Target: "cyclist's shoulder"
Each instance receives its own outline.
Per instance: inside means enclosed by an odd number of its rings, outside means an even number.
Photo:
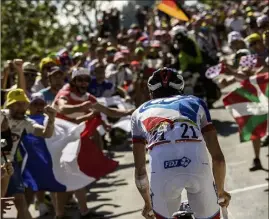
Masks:
[[[195,102],[199,103],[203,103],[204,101],[204,100],[198,97],[191,95],[187,95],[183,96],[185,98],[182,98],[183,100]]]
[[[152,101],[150,100],[148,101],[147,101],[142,104],[132,113],[132,117],[135,117],[142,113],[144,108],[146,107],[144,106],[146,106]]]

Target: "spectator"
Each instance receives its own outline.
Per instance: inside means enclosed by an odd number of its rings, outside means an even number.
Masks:
[[[2,112],[6,117],[11,128],[12,133],[13,137],[13,146],[11,150],[10,156],[9,156],[12,162],[14,170],[14,173],[10,179],[9,185],[8,187],[7,196],[15,196],[15,205],[18,211],[18,219],[28,219],[32,218],[28,210],[28,206],[24,194],[24,188],[21,177],[21,171],[20,167],[16,161],[14,161],[14,156],[18,146],[20,142],[21,136],[25,133],[32,133],[37,136],[46,137],[51,137],[54,129],[54,123],[55,111],[51,107],[47,107],[46,111],[49,117],[48,123],[45,127],[39,125],[25,116],[29,101],[25,93],[22,89],[16,89],[10,91],[7,96],[6,106],[7,108],[6,110],[2,110]]]
[[[111,95],[115,93],[115,88],[113,83],[109,82],[105,77],[105,66],[100,63],[96,63],[94,69],[92,73],[92,79],[89,85],[88,92],[94,96],[97,97],[108,97],[113,96]]]
[[[51,105],[54,100],[56,95],[60,89],[64,86],[65,74],[59,67],[55,66],[56,67],[52,67],[48,73],[48,87],[43,89],[39,91],[44,97],[45,100],[47,104]]]
[[[72,50],[72,54],[75,54],[77,52],[81,52],[85,55],[83,56],[87,56],[88,54],[89,48],[87,44],[85,43],[84,42],[82,36],[78,35],[76,38],[76,43],[78,44],[74,46]]]
[[[35,93],[41,90],[42,89],[46,88],[48,85],[48,76],[47,74],[51,67],[56,66],[56,62],[51,58],[47,57],[45,58],[43,58],[40,63],[39,66],[41,74],[41,78],[36,80],[34,86],[32,88],[32,92]]]
[[[231,17],[227,18],[226,18],[225,22],[226,24],[226,28],[227,26],[228,30],[232,31],[236,31],[242,34],[243,34],[245,26],[245,21],[243,17],[241,16],[240,16],[239,12],[235,9],[234,8],[231,12]]]
[[[13,64],[18,74],[18,81],[17,85],[12,86],[11,89],[15,89],[18,87],[20,87],[24,89],[25,90],[28,97],[31,95],[33,86],[34,86],[36,79],[38,71],[32,63],[28,62],[23,63],[22,60],[14,60]]]

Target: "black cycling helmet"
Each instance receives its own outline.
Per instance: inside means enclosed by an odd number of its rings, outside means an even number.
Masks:
[[[166,96],[179,94],[183,92],[184,86],[184,80],[183,78],[175,69],[169,68],[164,67],[159,69],[152,74],[148,81],[148,85],[149,91],[153,93],[159,91],[161,91],[168,94],[161,95],[164,97]]]

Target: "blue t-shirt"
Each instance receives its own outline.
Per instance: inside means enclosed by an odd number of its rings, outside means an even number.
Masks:
[[[90,84],[89,85],[88,92],[96,97],[106,97],[111,96],[114,92],[114,85],[110,82],[106,80],[104,80],[101,84],[97,83],[97,81],[95,77],[93,77]]]
[[[39,92],[43,94],[44,97],[47,104],[51,105],[54,100],[56,95],[54,95],[51,91],[50,87],[46,88],[45,88],[39,91]]]

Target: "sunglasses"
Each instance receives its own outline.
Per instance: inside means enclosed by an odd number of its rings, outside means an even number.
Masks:
[[[91,79],[88,77],[78,77],[77,76],[76,81],[81,83],[84,82],[90,83]]]
[[[36,74],[34,73],[25,73],[25,77],[29,77],[34,78],[36,77]]]

